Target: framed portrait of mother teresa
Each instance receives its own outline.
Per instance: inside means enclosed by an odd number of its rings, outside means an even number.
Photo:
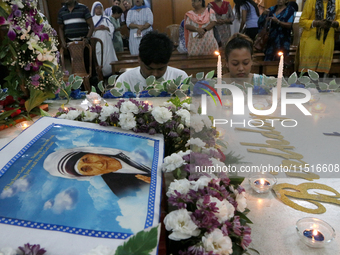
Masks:
[[[28,241],[25,236],[30,236],[30,242],[35,242],[47,248],[44,240],[49,243],[60,243],[72,245],[77,248],[73,254],[80,254],[81,249],[88,251],[98,244],[112,246],[118,245],[130,236],[144,229],[158,225],[160,216],[161,182],[161,167],[164,145],[162,136],[152,136],[130,132],[110,127],[103,127],[96,124],[44,117],[40,119],[11,142],[0,151],[0,247],[5,244],[11,244],[17,247]],[[22,239],[21,242],[12,239]]]

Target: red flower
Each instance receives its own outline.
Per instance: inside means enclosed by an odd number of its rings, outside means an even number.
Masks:
[[[10,96],[7,96],[5,100],[0,101],[0,105],[6,106],[11,104],[14,103],[15,103],[15,101],[13,97],[14,96],[8,95]]]
[[[226,157],[224,153],[218,148],[217,149],[220,154],[220,161],[223,162],[226,160]]]
[[[17,110],[13,113],[11,115],[12,118],[20,114],[21,112],[21,110],[19,109]]]

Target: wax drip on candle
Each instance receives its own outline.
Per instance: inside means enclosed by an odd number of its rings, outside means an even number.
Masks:
[[[278,55],[280,56],[280,60],[279,64],[277,80],[277,89],[278,101],[280,100],[281,94],[281,88],[283,76],[284,59],[283,52],[279,52]]]

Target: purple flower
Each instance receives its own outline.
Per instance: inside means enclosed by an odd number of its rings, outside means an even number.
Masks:
[[[65,70],[64,73],[65,76],[69,76],[69,71],[67,70]],[[59,55],[60,54],[58,50],[57,55]]]
[[[241,225],[240,220],[240,217],[239,216],[235,216],[233,222],[233,227],[232,227],[235,234],[239,236],[243,235],[242,234],[243,225],[242,227]]]
[[[0,16],[0,25],[3,25],[7,23],[6,19],[4,17]]]
[[[24,254],[22,255],[43,255],[46,251],[46,250],[42,248],[40,250],[40,245],[31,245],[28,243],[23,246],[25,247],[18,247]]]
[[[148,133],[150,134],[148,135],[152,135],[156,134],[156,130],[153,128],[151,128]]]
[[[247,248],[245,247],[248,247],[252,240],[250,235],[247,234],[243,236],[241,243],[242,248],[245,249]]]
[[[43,33],[41,34],[40,35],[40,40],[42,41],[47,40],[48,42],[49,38],[49,37],[47,33]]]
[[[16,10],[15,12],[14,10],[14,15],[18,17],[21,17],[22,13],[20,10]]]

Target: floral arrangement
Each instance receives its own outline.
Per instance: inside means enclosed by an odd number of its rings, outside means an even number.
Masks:
[[[72,108],[66,109],[60,108],[57,114],[58,118],[98,123],[105,126],[115,126],[127,130],[152,134],[160,133],[164,135],[165,143],[165,156],[162,168],[167,174],[171,173],[176,177],[167,190],[168,201],[175,209],[167,215],[164,221],[167,230],[172,231],[169,238],[178,244],[169,247],[176,247],[180,244],[181,254],[241,254],[246,251],[251,241],[250,235],[251,230],[247,223],[252,223],[246,216],[247,211],[246,206],[245,190],[240,185],[244,178],[228,177],[226,173],[214,173],[210,170],[197,172],[196,167],[201,166],[208,168],[217,165],[223,169],[233,156],[222,152],[226,148],[226,144],[218,138],[218,132],[213,128],[211,119],[205,115],[200,115],[198,111],[190,108],[190,98],[183,101],[176,97],[160,106],[153,107],[144,102],[140,102],[132,99],[126,101],[121,99],[116,105],[95,106],[89,107],[85,112]]]
[[[58,65],[59,59],[59,53],[57,49],[58,41],[56,31],[44,20],[43,15],[37,10],[37,0],[1,0],[0,5],[0,25],[6,25],[8,28],[8,32],[1,44],[0,49],[1,54],[0,57],[1,63],[7,67],[9,74],[5,79],[6,83],[2,86],[8,89],[8,93],[16,98],[26,96],[25,106],[28,113],[48,98],[54,98],[54,95],[58,90],[62,81],[63,74]]]

